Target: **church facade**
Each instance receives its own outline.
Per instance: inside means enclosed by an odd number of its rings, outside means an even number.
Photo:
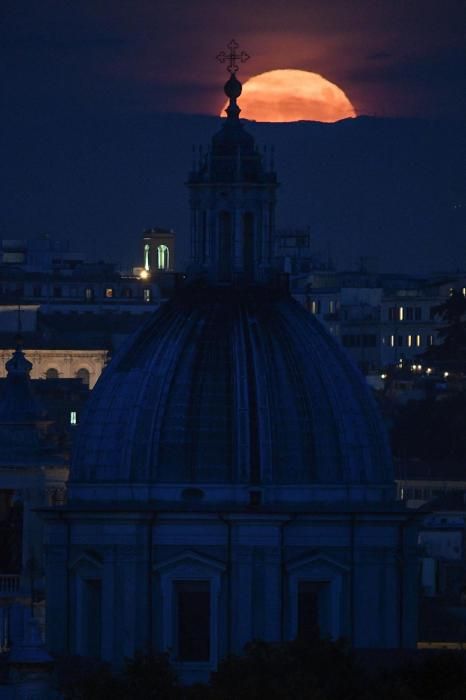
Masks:
[[[416,645],[417,595],[416,530],[405,508],[396,499],[390,455],[382,423],[365,382],[344,352],[318,321],[292,300],[283,277],[273,271],[272,249],[277,181],[272,165],[266,163],[239,118],[240,85],[234,67],[224,89],[229,99],[227,115],[208,152],[188,178],[192,221],[192,261],[188,282],[122,347],[96,385],[81,426],[72,464],[67,505],[42,511],[47,527],[47,640],[49,651],[100,657],[117,666],[140,650],[167,650],[185,681],[204,680],[228,652],[239,653],[251,639],[278,641],[318,636],[347,639],[357,648],[404,648]]]

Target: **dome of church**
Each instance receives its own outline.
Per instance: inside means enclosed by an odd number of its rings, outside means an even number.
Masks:
[[[383,428],[365,381],[346,355],[322,325],[281,289],[269,287],[212,287],[200,285],[189,287],[167,302],[115,357],[95,387],[81,428],[71,473],[71,482],[155,484],[179,484],[189,487],[212,485],[278,486],[283,485],[389,485],[392,481],[391,463]]]
[[[331,500],[392,497],[393,474],[383,427],[366,383],[331,335],[278,284],[273,258],[276,173],[267,167],[251,136],[244,130],[236,100],[242,88],[233,74],[224,89],[230,101],[221,129],[212,139],[211,149],[190,176],[193,279],[175,294],[114,358],[95,388],[82,423],[71,472],[71,498],[153,498],[167,500],[191,495],[213,501],[244,499],[254,489],[269,502],[312,499]]]
[[[416,528],[403,503],[396,503],[391,460],[384,428],[367,384],[335,338],[291,295],[294,280],[281,272],[289,267],[276,251],[275,207],[277,183],[274,171],[244,129],[236,100],[242,89],[234,73],[247,56],[233,39],[217,58],[228,63],[227,116],[206,154],[203,150],[187,181],[191,219],[190,262],[186,278],[174,280],[172,295],[115,355],[92,391],[76,437],[66,506],[42,510],[48,528],[45,541],[53,543],[53,556],[46,557],[48,638],[50,650],[105,658],[117,669],[140,650],[153,647],[173,660],[184,684],[206,681],[224,657],[240,653],[252,638],[274,644],[295,638],[315,644],[316,638],[347,639],[358,649],[416,646]],[[145,270],[157,280],[162,273],[149,260]]]

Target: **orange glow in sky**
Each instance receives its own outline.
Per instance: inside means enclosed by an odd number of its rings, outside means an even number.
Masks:
[[[238,101],[242,118],[264,122],[285,122],[305,120],[328,122],[335,122],[342,119],[356,116],[355,109],[341,88],[315,73],[292,69],[281,69],[271,71],[254,76],[244,83],[241,97]]]

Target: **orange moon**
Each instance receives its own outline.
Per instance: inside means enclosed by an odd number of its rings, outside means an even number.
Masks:
[[[316,73],[292,69],[279,69],[255,75],[244,83],[241,96],[238,101],[242,118],[263,122],[288,122],[306,120],[325,122],[335,122],[339,120],[356,116],[355,109],[341,88]]]

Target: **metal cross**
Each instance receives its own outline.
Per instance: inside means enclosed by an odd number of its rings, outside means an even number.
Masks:
[[[250,55],[244,51],[237,53],[237,49],[239,48],[239,45],[233,38],[226,47],[230,50],[229,54],[222,50],[216,57],[219,62],[223,63],[228,60],[227,70],[231,73],[236,73],[239,69],[237,62],[238,61],[242,63],[246,62],[250,57]]]

